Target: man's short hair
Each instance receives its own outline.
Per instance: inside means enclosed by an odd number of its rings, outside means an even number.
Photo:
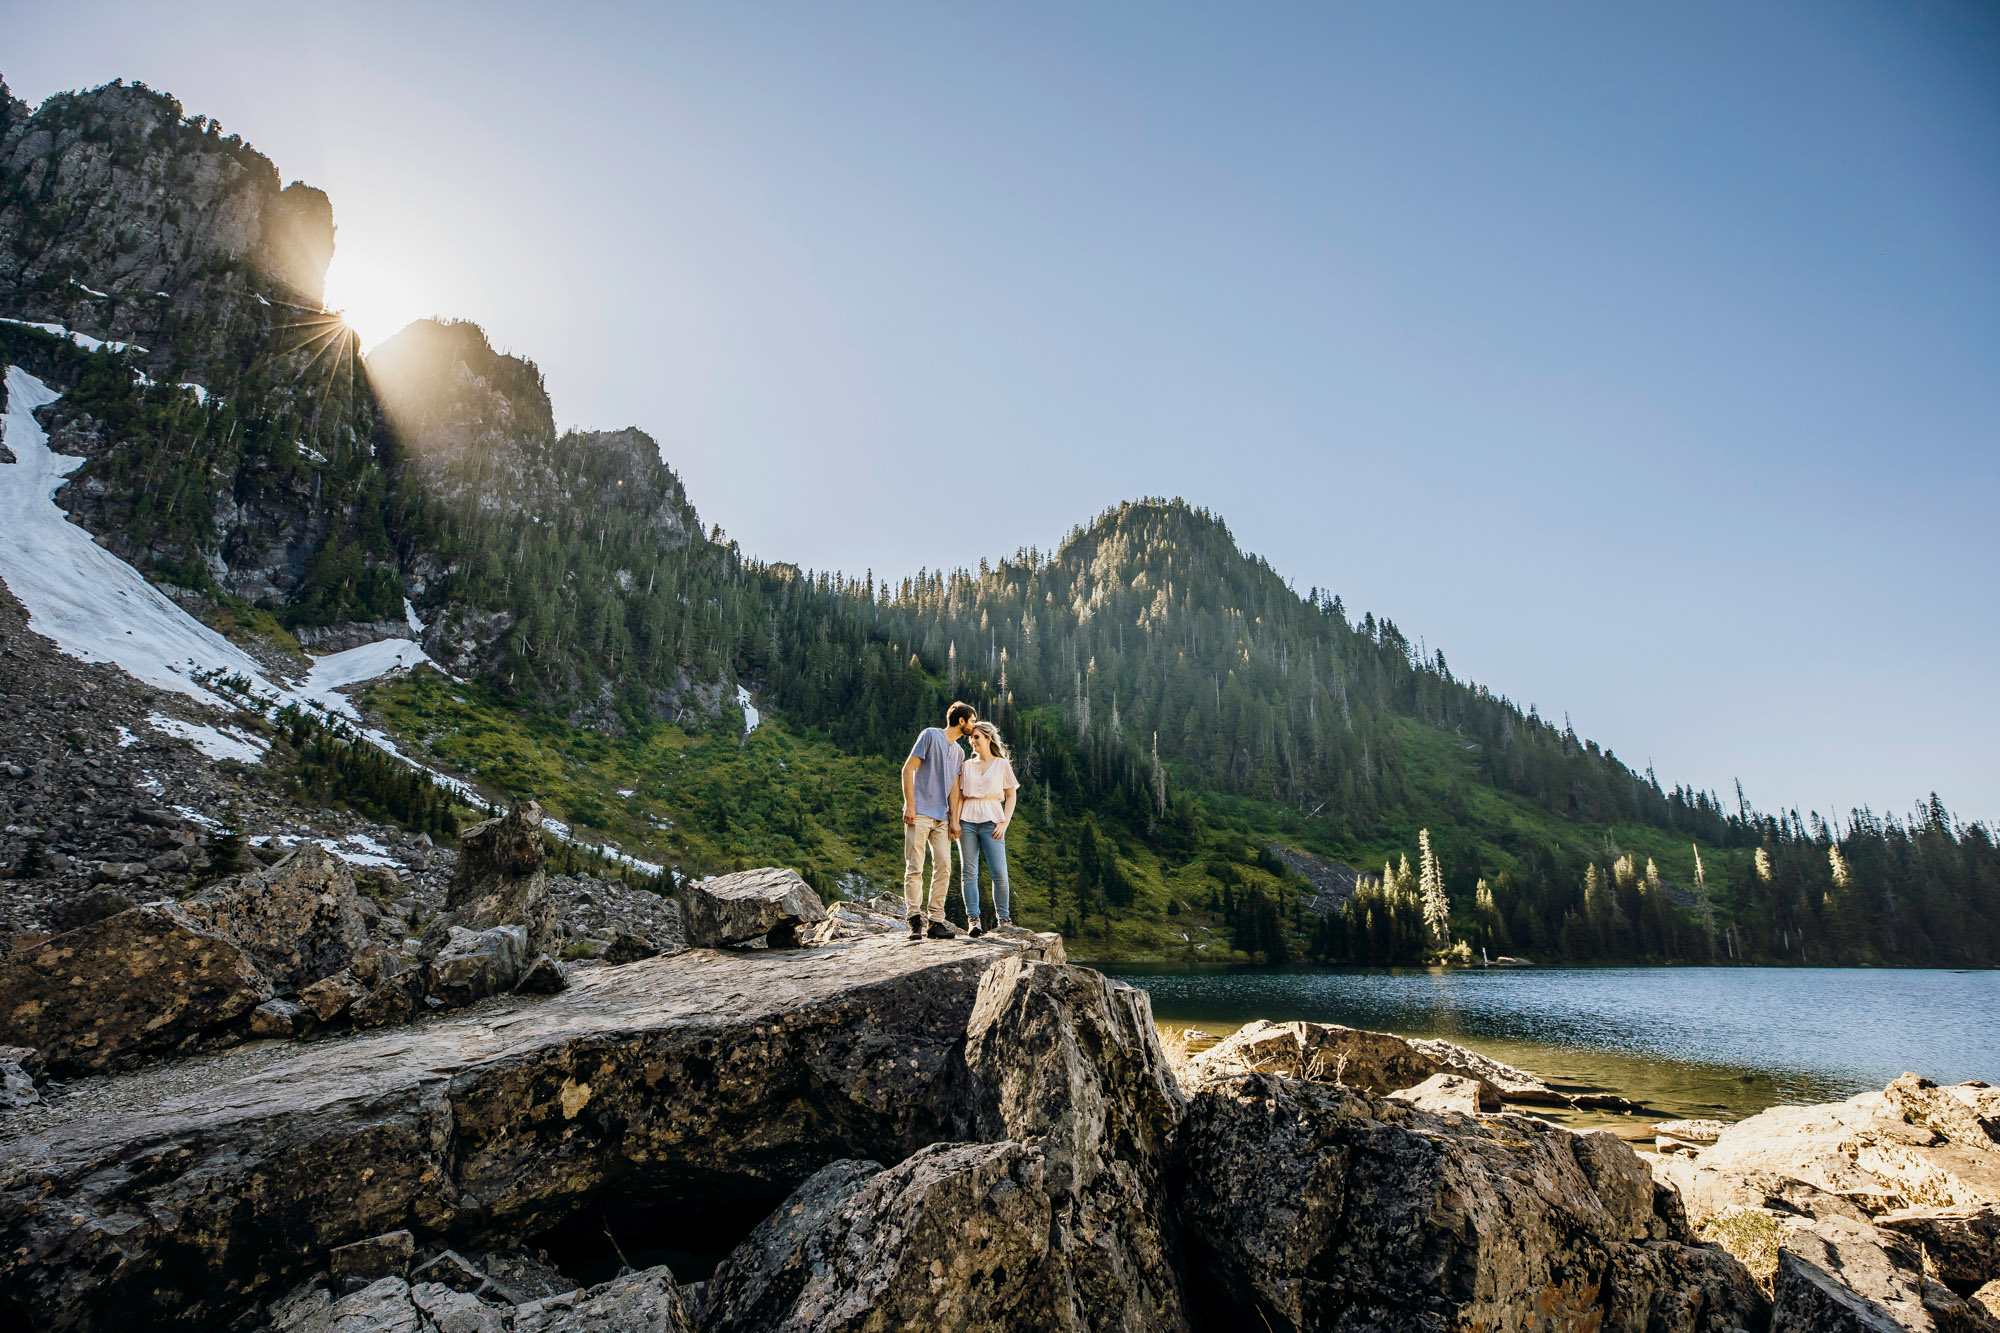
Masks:
[[[946,723],[948,727],[953,726],[976,719],[976,710],[971,706],[961,701],[955,701],[948,708],[946,716]]]

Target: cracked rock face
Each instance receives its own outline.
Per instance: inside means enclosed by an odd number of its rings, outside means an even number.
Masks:
[[[1014,958],[998,963],[983,976],[966,1034],[971,1136],[987,1141],[932,1144],[886,1170],[874,1161],[835,1162],[802,1186],[721,1265],[705,1293],[704,1328],[714,1333],[892,1328],[1015,1329],[1173,1329],[1186,1327],[1173,1244],[1165,1229],[1158,1163],[1184,1104],[1159,1048],[1146,995],[1089,970]]]
[[[1773,1330],[1971,1330],[2000,1333],[2000,1320],[1967,1294],[2000,1271],[2000,1090],[1978,1082],[1946,1087],[1908,1073],[1881,1090],[1825,1105],[1775,1107],[1723,1129],[1710,1146],[1689,1145],[1690,1156],[1661,1160],[1653,1170],[1680,1190],[1698,1224],[1742,1214],[1757,1216],[1776,1247],[1772,1323]]]
[[[768,867],[722,876],[706,882],[684,884],[680,891],[682,919],[688,945],[699,948],[716,948],[767,937],[772,948],[792,947],[797,941],[800,928],[825,921],[828,916],[816,893],[791,869]]]
[[[1495,1328],[1563,1330],[1745,1330],[1762,1327],[1766,1306],[1746,1269],[1723,1252],[1689,1244],[1674,1215],[1655,1212],[1651,1177],[1633,1153],[1609,1134],[1579,1135],[1528,1117],[1440,1115],[1350,1089],[1254,1073],[1207,1085],[1194,1097],[1182,1135],[1174,1199],[1189,1247],[1189,1269],[1218,1317],[1299,1330]]]

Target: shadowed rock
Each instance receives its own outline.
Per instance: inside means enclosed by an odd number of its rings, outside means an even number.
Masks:
[[[990,1141],[932,1144],[886,1170],[873,1161],[839,1161],[817,1174],[780,1207],[719,1267],[704,1296],[703,1326],[710,1333],[898,1328],[1009,1329],[1178,1329],[1186,1326],[1172,1244],[1164,1233],[1160,1162],[1184,1103],[1160,1053],[1146,995],[1084,969],[1011,958],[985,973],[968,1027],[966,1049],[973,1133]]]
[[[827,914],[816,893],[793,870],[767,867],[732,874],[701,883],[685,883],[680,890],[684,929],[690,948],[715,948],[766,937],[773,948],[794,947],[799,928],[827,920]]]
[[[65,1075],[103,1070],[121,1057],[167,1049],[241,1015],[271,997],[272,988],[246,952],[231,939],[204,926],[179,906],[170,902],[144,905],[54,937],[0,964],[0,1043],[34,1047],[43,1053],[52,1072]]]
[[[1761,1328],[1767,1307],[1747,1271],[1725,1253],[1692,1245],[1675,1214],[1656,1210],[1652,1179],[1634,1153],[1608,1134],[1579,1135],[1528,1117],[1434,1115],[1392,1099],[1296,1079],[1255,1073],[1211,1084],[1194,1097],[1185,1126],[1174,1197],[1189,1249],[1189,1272],[1204,1283],[1217,1325],[1305,1330],[1495,1328],[1669,1332]]]

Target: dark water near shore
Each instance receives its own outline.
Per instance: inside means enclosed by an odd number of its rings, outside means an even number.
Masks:
[[[1105,967],[1105,971],[1148,990],[1162,1028],[1196,1027],[1219,1037],[1256,1018],[1331,1022],[1416,1037],[1444,1037],[1568,1087],[1615,1092],[1648,1105],[1644,1125],[1664,1117],[1701,1116],[1736,1119],[1778,1103],[1833,1100],[1882,1085],[1909,1069],[1946,1083],[1975,1079],[2000,1083],[2000,972],[1867,969],[1637,968],[1540,968],[1509,970]],[[1624,1128],[1614,1117],[1577,1117]]]

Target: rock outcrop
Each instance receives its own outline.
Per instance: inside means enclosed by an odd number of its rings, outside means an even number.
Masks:
[[[925,1145],[964,1139],[975,1107],[966,1066],[967,1032],[983,976],[1015,948],[981,940],[911,947],[889,936],[805,951],[688,952],[583,972],[561,996],[491,1000],[478,1014],[292,1047],[249,1047],[123,1076],[101,1097],[12,1112],[0,1136],[0,1289],[30,1327],[98,1330],[169,1318],[193,1326],[221,1322],[283,1292],[339,1246],[397,1229],[467,1242],[540,1233],[610,1192],[694,1209],[717,1197],[778,1199],[832,1160],[901,1161]]]
[[[1174,1197],[1199,1295],[1217,1326],[1318,1329],[1525,1328],[1576,1330],[1747,1330],[1762,1327],[1765,1304],[1744,1266],[1721,1251],[1695,1245],[1670,1206],[1657,1206],[1652,1180],[1631,1150],[1609,1134],[1578,1135],[1530,1117],[1438,1115],[1361,1091],[1265,1073],[1224,1078],[1195,1094],[1183,1132]]]
[[[1145,994],[1084,969],[1017,958],[1002,960],[983,975],[965,1038],[969,1142],[936,1142],[886,1169],[874,1161],[836,1161],[801,1186],[718,1269],[705,1294],[703,1326],[710,1333],[897,1328],[1007,1329],[1173,1329],[1186,1327],[1175,1248],[1165,1216],[1160,1167],[1184,1102],[1161,1053]]]
[[[2000,1090],[1978,1083],[1947,1087],[1907,1074],[1884,1089],[1823,1106],[1778,1106],[1722,1130],[1709,1147],[1683,1140],[1677,1154],[1660,1158],[1654,1172],[1679,1190],[1697,1227],[1772,1250],[1773,1330],[1984,1330],[2000,1333],[2000,1322],[1969,1296],[2000,1272]]]
[[[816,893],[794,870],[776,868],[760,868],[682,885],[679,896],[683,926],[689,947],[716,948],[765,938],[771,947],[792,947],[797,943],[801,929],[827,920],[827,914]]]

